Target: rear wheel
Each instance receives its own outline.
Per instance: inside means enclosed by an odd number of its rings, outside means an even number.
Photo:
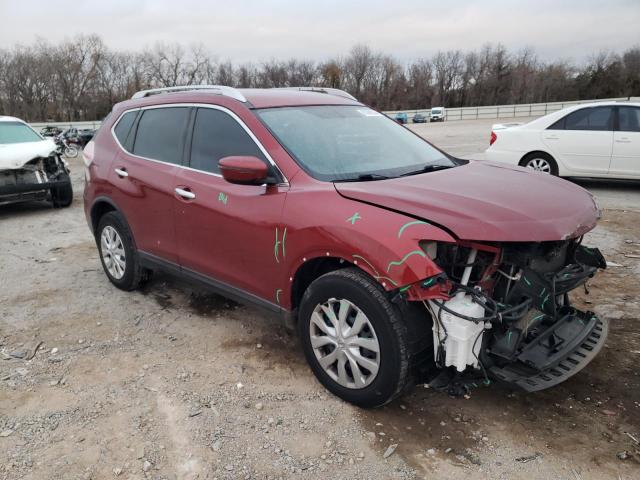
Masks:
[[[400,395],[410,383],[407,330],[399,311],[388,299],[380,285],[363,272],[350,268],[328,273],[315,280],[306,291],[301,302],[298,326],[305,357],[318,380],[331,392],[346,401],[365,408],[382,406]]]
[[[551,156],[543,152],[534,152],[524,157],[520,164],[520,165],[542,173],[545,173],[557,176],[558,174],[558,169],[557,164]]]
[[[78,153],[78,149],[76,146],[70,145],[65,147],[64,152],[64,156],[68,157],[69,158],[73,158],[77,157]]]
[[[113,211],[102,216],[98,224],[96,238],[103,268],[109,280],[118,288],[129,291],[137,288],[149,274],[141,267],[130,230],[120,213]]]

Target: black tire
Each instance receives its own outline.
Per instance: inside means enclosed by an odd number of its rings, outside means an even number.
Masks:
[[[528,167],[529,162],[538,159],[546,160],[549,165],[551,175],[558,176],[558,168],[557,163],[553,157],[545,152],[533,152],[528,154],[521,160],[519,165],[524,167]]]
[[[318,379],[330,392],[348,402],[364,408],[372,408],[381,406],[391,401],[403,393],[409,385],[411,380],[407,329],[398,308],[389,301],[385,292],[379,284],[365,273],[355,268],[347,268],[327,273],[315,280],[305,292],[301,301],[298,322],[298,330],[305,356],[313,372]],[[311,316],[316,306],[332,298],[346,299],[353,303],[366,315],[374,330],[379,344],[379,368],[377,374],[367,386],[359,389],[342,386],[323,369],[315,355],[311,344],[310,325]]]
[[[141,267],[137,250],[130,230],[126,222],[121,214],[115,211],[112,211],[105,214],[100,218],[96,232],[96,240],[101,262],[105,273],[112,284],[122,290],[129,291],[137,289],[144,280],[148,279],[150,272]],[[102,249],[101,239],[103,232],[106,227],[111,227],[116,231],[121,240],[125,254],[125,264],[124,273],[121,278],[117,278],[110,273],[106,265]]]
[[[57,186],[51,189],[51,198],[54,208],[63,208],[67,207],[71,205],[73,201],[73,190],[71,180],[68,174],[61,174],[58,180],[61,181],[65,181],[64,185]]]

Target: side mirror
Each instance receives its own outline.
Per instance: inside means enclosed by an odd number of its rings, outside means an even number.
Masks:
[[[266,183],[275,183],[273,179],[268,177],[268,167],[264,162],[256,157],[250,156],[229,156],[220,159],[218,163],[220,171],[224,179],[229,182],[234,184],[255,185],[260,185]]]

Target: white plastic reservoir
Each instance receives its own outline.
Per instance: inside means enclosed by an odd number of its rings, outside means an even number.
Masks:
[[[482,344],[482,336],[485,326],[483,320],[478,323],[460,318],[444,310],[439,313],[440,308],[435,302],[430,302],[433,312],[437,316],[433,320],[434,346],[434,352],[437,356],[439,343],[444,341],[445,359],[445,366],[454,366],[460,372],[466,369],[468,365],[479,367],[477,358]],[[485,313],[483,306],[473,302],[469,294],[460,293],[444,303],[447,308],[468,317],[483,318]],[[438,314],[440,318],[440,326],[438,322]],[[475,350],[473,347],[475,341]]]

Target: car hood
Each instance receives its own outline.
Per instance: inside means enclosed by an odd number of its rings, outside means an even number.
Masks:
[[[8,144],[0,144],[0,170],[15,169],[20,169],[27,163],[35,158],[42,157],[48,157],[56,148],[55,142],[50,139],[45,139],[41,141],[24,143]]]
[[[594,199],[588,191],[568,181],[545,174],[485,162],[469,161],[469,163],[453,168],[417,175],[386,180],[351,183],[335,183],[335,187],[342,196],[422,219],[446,229],[458,238],[463,240],[533,242],[562,240],[582,235],[594,227],[600,214]]]

